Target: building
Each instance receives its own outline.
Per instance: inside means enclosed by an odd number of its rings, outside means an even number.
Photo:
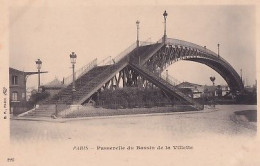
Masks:
[[[67,86],[65,85],[64,85],[63,81],[58,80],[58,78],[56,78],[50,82],[46,84],[41,86],[40,88],[41,88],[43,92],[48,92],[50,95],[50,97],[54,96],[55,94],[59,94],[57,93],[63,88]]]
[[[10,113],[13,114],[18,114],[23,112],[27,110],[28,103],[27,102],[26,83],[28,76],[35,74],[38,74],[38,72],[26,72],[15,69],[10,67],[9,70],[9,84],[10,102]],[[47,73],[45,72],[39,72],[42,73]]]
[[[188,82],[183,82],[179,84],[176,87],[180,89],[183,93],[188,94],[190,97],[195,98],[200,98],[202,93],[203,93],[204,89],[205,88],[201,85]]]
[[[26,102],[26,73],[22,71],[13,68],[9,68],[9,83],[10,101],[10,113],[12,113],[18,109],[17,106],[18,108],[21,104]]]
[[[226,85],[219,85],[215,86],[209,85],[201,85],[188,82],[183,82],[176,86],[176,87],[180,89],[183,93],[187,94],[191,97],[195,98],[208,97],[216,96],[221,97],[229,94],[230,92],[230,88]]]

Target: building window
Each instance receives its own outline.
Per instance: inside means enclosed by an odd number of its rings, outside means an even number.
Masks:
[[[18,85],[18,76],[12,76],[12,85]]]
[[[22,93],[22,99],[25,99],[25,93]]]
[[[18,101],[18,92],[12,92],[12,101]]]

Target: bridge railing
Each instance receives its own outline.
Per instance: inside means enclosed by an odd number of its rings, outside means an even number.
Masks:
[[[204,52],[208,54],[213,55],[217,57],[218,55],[214,52],[206,48],[196,44],[192,43],[177,39],[169,38],[167,38],[167,40],[166,44],[170,44],[177,45],[181,46],[188,47],[199,50],[200,51]]]
[[[146,67],[135,64],[133,65],[132,63],[132,65],[137,67],[137,68],[141,69],[148,74],[161,83],[167,85],[170,89],[174,90],[174,92],[183,98],[187,101],[193,104],[193,107],[199,110],[203,109],[204,107],[204,106],[200,104],[195,101],[190,97],[187,96],[178,89],[180,88],[176,88],[178,87],[172,85],[172,83],[170,83],[170,82],[166,80],[154,73],[148,70]]]
[[[77,79],[92,69],[97,66],[97,58],[95,59],[86,65],[75,71],[75,80]],[[72,83],[73,79],[73,74],[69,75],[68,77],[64,78],[64,85],[68,85]]]
[[[132,51],[137,47],[137,43],[136,42],[132,44],[118,55],[114,58],[112,60],[113,63],[117,63],[124,57]],[[146,39],[148,40],[143,41],[139,41],[139,46],[144,46],[153,44],[155,43],[151,41],[151,38]]]
[[[156,42],[158,43],[162,43],[164,38],[163,36],[162,38],[161,38]]]
[[[97,66],[102,66],[109,65],[113,64],[112,57],[110,56],[108,57],[107,57],[97,63]]]
[[[137,43],[135,42],[131,44],[131,45],[121,52],[114,58],[113,58],[110,56],[106,58],[99,62],[98,63],[97,65],[100,66],[104,65],[108,65],[117,63],[132,51],[137,47]],[[153,44],[156,42],[152,42],[151,39],[151,38],[146,39],[148,40],[142,41],[139,42],[139,46],[144,46]]]
[[[144,41],[140,41],[139,44],[139,46],[144,46],[154,44],[156,42],[152,42],[150,37],[149,39],[148,37],[148,39]]]
[[[114,58],[112,59],[113,63],[117,63],[124,57],[136,48],[137,44],[136,46],[136,42],[130,45],[130,46],[120,53]]]
[[[188,42],[181,40],[176,39],[168,38],[166,43],[174,45],[186,47],[190,48],[195,49],[200,53],[200,52],[202,53],[201,56],[204,56],[203,53],[210,57],[216,59],[214,60],[218,60],[218,62],[224,64],[222,65],[226,65],[227,68],[231,71],[233,72],[231,73],[237,73],[235,69],[233,68],[229,62],[228,62],[223,58],[218,55],[214,52],[206,48],[196,44]],[[234,76],[239,82],[240,78],[238,74],[234,74]]]
[[[175,90],[175,94],[176,93],[186,99],[188,100],[186,101],[192,101],[192,99],[191,98],[186,96],[181,92],[179,90],[177,87],[173,86],[173,84],[172,84],[168,81],[167,80],[162,78],[159,73],[155,73],[148,70],[146,67],[135,64],[134,66],[135,66],[141,69],[145,72],[147,73],[155,79],[161,83],[164,84],[168,85],[168,86],[174,90]]]
[[[207,55],[212,57],[215,58],[221,59],[223,61],[227,64],[233,69],[231,65],[224,59],[219,56],[214,52],[206,48],[196,44],[192,43],[177,39],[169,38],[167,40],[168,45],[169,44],[171,44],[181,46],[187,47],[191,48],[196,49],[200,52],[206,53]]]
[[[166,80],[166,81],[174,86],[175,86],[181,83],[181,82],[172,76],[168,74],[168,75],[164,73],[161,73],[160,76],[162,79]]]

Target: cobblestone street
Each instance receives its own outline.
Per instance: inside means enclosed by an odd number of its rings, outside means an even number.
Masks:
[[[132,135],[138,140],[156,139],[161,136],[164,139],[172,139],[176,140],[185,138],[186,139],[200,137],[201,134],[212,134],[234,136],[253,136],[257,133],[249,127],[233,122],[230,118],[233,112],[240,110],[256,109],[256,106],[242,106],[238,105],[236,106],[216,106],[219,110],[203,113],[180,114],[148,116],[122,117],[102,118],[71,121],[61,122],[63,123],[52,121],[54,122],[37,121],[15,120],[11,120],[11,140],[15,142],[35,142],[44,140],[51,141],[81,140],[94,141],[104,141],[104,139],[109,140],[120,137],[123,140],[131,142]]]
[[[81,120],[70,120],[62,122],[49,121],[51,122],[39,121],[11,120],[11,143],[12,155],[20,166],[34,166],[40,163],[45,163],[45,165],[81,165],[85,163],[92,165],[100,165],[107,163],[114,165],[144,165],[157,166],[158,163],[165,166],[172,166],[175,160],[182,163],[182,165],[190,165],[191,161],[194,165],[210,165],[214,166],[225,165],[239,165],[244,162],[244,158],[250,159],[250,152],[255,151],[258,144],[255,142],[256,130],[252,128],[249,123],[244,124],[231,120],[235,111],[252,109],[256,109],[256,106],[245,106],[237,105],[235,106],[217,106],[218,110],[193,113],[176,113],[165,115],[145,115],[103,118],[97,118]],[[118,147],[127,149],[131,145],[135,150],[99,150],[112,147]],[[172,148],[174,146],[187,146],[192,148],[189,150],[177,150]],[[170,146],[172,150],[157,150],[157,146]],[[160,156],[160,161],[153,157]],[[151,148],[156,150],[148,150]]]

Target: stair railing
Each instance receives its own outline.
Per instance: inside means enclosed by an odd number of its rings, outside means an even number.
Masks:
[[[140,55],[140,57],[144,57],[144,55],[147,55],[151,53],[154,49],[154,48],[158,47],[158,45],[154,45],[149,48],[144,52]],[[136,63],[140,61],[137,59],[136,58],[134,62],[136,62]],[[143,60],[143,59],[141,59],[140,62],[141,65]]]
[[[95,59],[86,65],[82,67],[76,71],[75,72],[75,80],[76,80],[83,75],[92,69],[97,66],[97,58]],[[69,75],[68,77],[64,78],[64,85],[68,85],[67,86],[73,82],[73,74]]]
[[[112,57],[110,56],[107,57],[97,63],[97,66],[102,66],[109,65],[113,64]]]
[[[114,58],[112,60],[114,64],[119,62],[121,59],[127,55],[136,48],[137,44],[136,46],[136,42],[130,45],[130,46],[120,53]]]
[[[134,43],[130,45],[130,46],[120,53],[114,58],[112,59],[112,63],[118,63],[121,59],[127,55],[137,47],[137,45],[135,41]],[[151,42],[151,38],[148,38],[148,39],[144,41],[140,41],[140,46],[144,46],[154,44],[154,42]]]
[[[174,87],[171,83],[164,79],[159,76],[158,76],[154,73],[146,69],[146,68],[139,65],[133,65],[141,69],[147,73],[152,76],[158,81],[163,84],[167,84],[171,89],[175,90],[175,94],[176,93],[184,98],[188,101],[193,103],[194,101],[193,102],[192,98],[188,97],[178,90],[178,88]]]
[[[148,37],[148,39],[144,41],[140,41],[139,44],[139,46],[144,46],[148,45],[155,44],[155,42],[152,42],[150,37],[149,39]]]
[[[161,78],[162,78],[173,85],[174,86],[175,86],[181,83],[181,82],[172,76],[168,74],[168,75],[164,73],[162,73],[160,74]]]
[[[168,79],[163,79],[162,75],[160,73],[158,77],[155,73],[154,73],[150,71],[146,68],[139,65],[134,65],[136,66],[144,71],[155,78],[158,81],[163,84],[167,84],[170,88],[174,90],[174,92],[188,101],[194,104],[194,106],[193,107],[198,110],[200,110],[204,109],[204,105],[202,105],[196,102],[191,98],[187,96],[180,91],[179,90],[176,86],[172,86],[174,85],[170,82],[169,83],[169,79],[167,80]]]

